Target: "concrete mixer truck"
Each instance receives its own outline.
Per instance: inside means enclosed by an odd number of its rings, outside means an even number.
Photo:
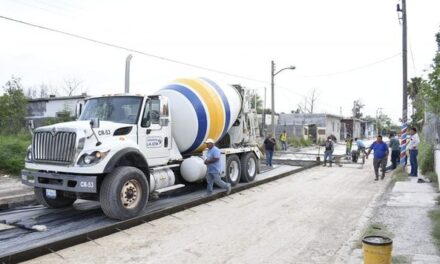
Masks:
[[[249,101],[254,99],[250,91],[239,86],[222,85],[206,78],[195,79],[178,79],[158,91],[153,95],[145,96],[124,94],[89,98],[77,120],[33,129],[32,145],[28,148],[25,160],[25,168],[21,173],[22,183],[33,186],[36,199],[42,204],[51,208],[58,208],[70,206],[78,199],[99,200],[104,213],[111,218],[126,219],[139,215],[144,209],[152,193],[176,184],[199,182],[205,180],[206,170],[203,159],[206,139],[211,138],[215,140],[222,153],[221,160],[224,170],[224,178],[234,186],[240,181],[245,182],[253,181],[259,171],[260,152],[255,142],[256,130],[256,114]]]

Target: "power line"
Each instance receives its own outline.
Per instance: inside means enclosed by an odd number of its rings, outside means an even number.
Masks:
[[[226,72],[185,62],[153,54],[115,44],[94,39],[76,34],[35,24],[12,18],[0,15],[0,18],[3,19],[14,22],[37,28],[52,32],[53,32],[69,36],[75,38],[84,40],[106,46],[111,47],[146,56],[161,60],[178,64],[190,67],[204,70],[233,77],[251,81],[263,83],[268,83],[268,82],[248,77]]]
[[[375,65],[392,59],[401,55],[403,53],[399,52],[389,57],[367,64],[349,69],[343,71],[330,73],[325,74],[313,75],[297,75],[300,77],[308,78],[312,78],[325,77],[338,75],[355,71],[370,67]]]
[[[0,18],[10,21],[33,27],[60,34],[69,36],[75,38],[84,40],[106,46],[127,51],[150,57],[161,60],[182,65],[203,70],[237,78],[251,81],[267,85],[269,82],[249,77],[231,73],[207,67],[185,62],[161,56],[130,48],[94,39],[76,34],[52,28],[47,27],[12,18],[0,15]],[[296,75],[299,77],[312,78],[325,77],[342,74],[354,71],[373,66],[401,55],[401,53],[398,53],[389,57],[364,65],[338,72],[324,74],[314,75]]]

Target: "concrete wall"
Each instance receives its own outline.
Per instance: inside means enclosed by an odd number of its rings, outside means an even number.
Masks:
[[[301,134],[304,138],[304,126],[312,125],[316,125],[317,129],[317,138],[322,140],[326,138],[331,135],[334,135],[339,141],[341,137],[340,133],[341,129],[341,125],[340,118],[336,116],[325,114],[279,114],[279,127],[288,126],[295,126],[295,130],[297,134]],[[280,133],[283,129],[279,129]]]

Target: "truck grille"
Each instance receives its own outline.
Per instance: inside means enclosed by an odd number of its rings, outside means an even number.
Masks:
[[[76,133],[72,132],[64,132],[62,131],[54,133],[54,134],[48,131],[42,131],[40,132],[35,132],[34,135],[32,146],[33,159],[37,162],[69,163],[73,162],[75,154],[76,140]]]

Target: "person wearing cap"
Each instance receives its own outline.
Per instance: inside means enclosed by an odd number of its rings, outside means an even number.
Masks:
[[[273,155],[276,142],[275,138],[272,137],[272,134],[268,134],[267,138],[265,139],[263,143],[265,148],[266,164],[268,166],[273,167],[272,162]]]
[[[221,178],[221,167],[220,158],[221,154],[219,149],[215,145],[213,139],[209,138],[205,142],[208,148],[207,158],[204,162],[207,166],[207,192],[210,196],[213,192],[213,187],[214,183],[219,187],[225,189],[228,195],[231,191],[231,184],[224,182]]]
[[[368,157],[372,150],[374,150],[374,155],[373,164],[375,175],[375,180],[376,182],[379,178],[378,171],[380,166],[382,170],[381,180],[383,180],[385,176],[386,167],[388,154],[389,154],[389,149],[387,144],[382,140],[382,136],[378,135],[376,140],[370,147],[367,154],[366,158],[368,159]]]
[[[329,162],[329,167],[332,167],[332,154],[334,150],[334,143],[332,142],[332,138],[329,136],[326,141],[324,145],[325,147],[324,158],[324,162],[323,166],[325,167],[328,159]]]

